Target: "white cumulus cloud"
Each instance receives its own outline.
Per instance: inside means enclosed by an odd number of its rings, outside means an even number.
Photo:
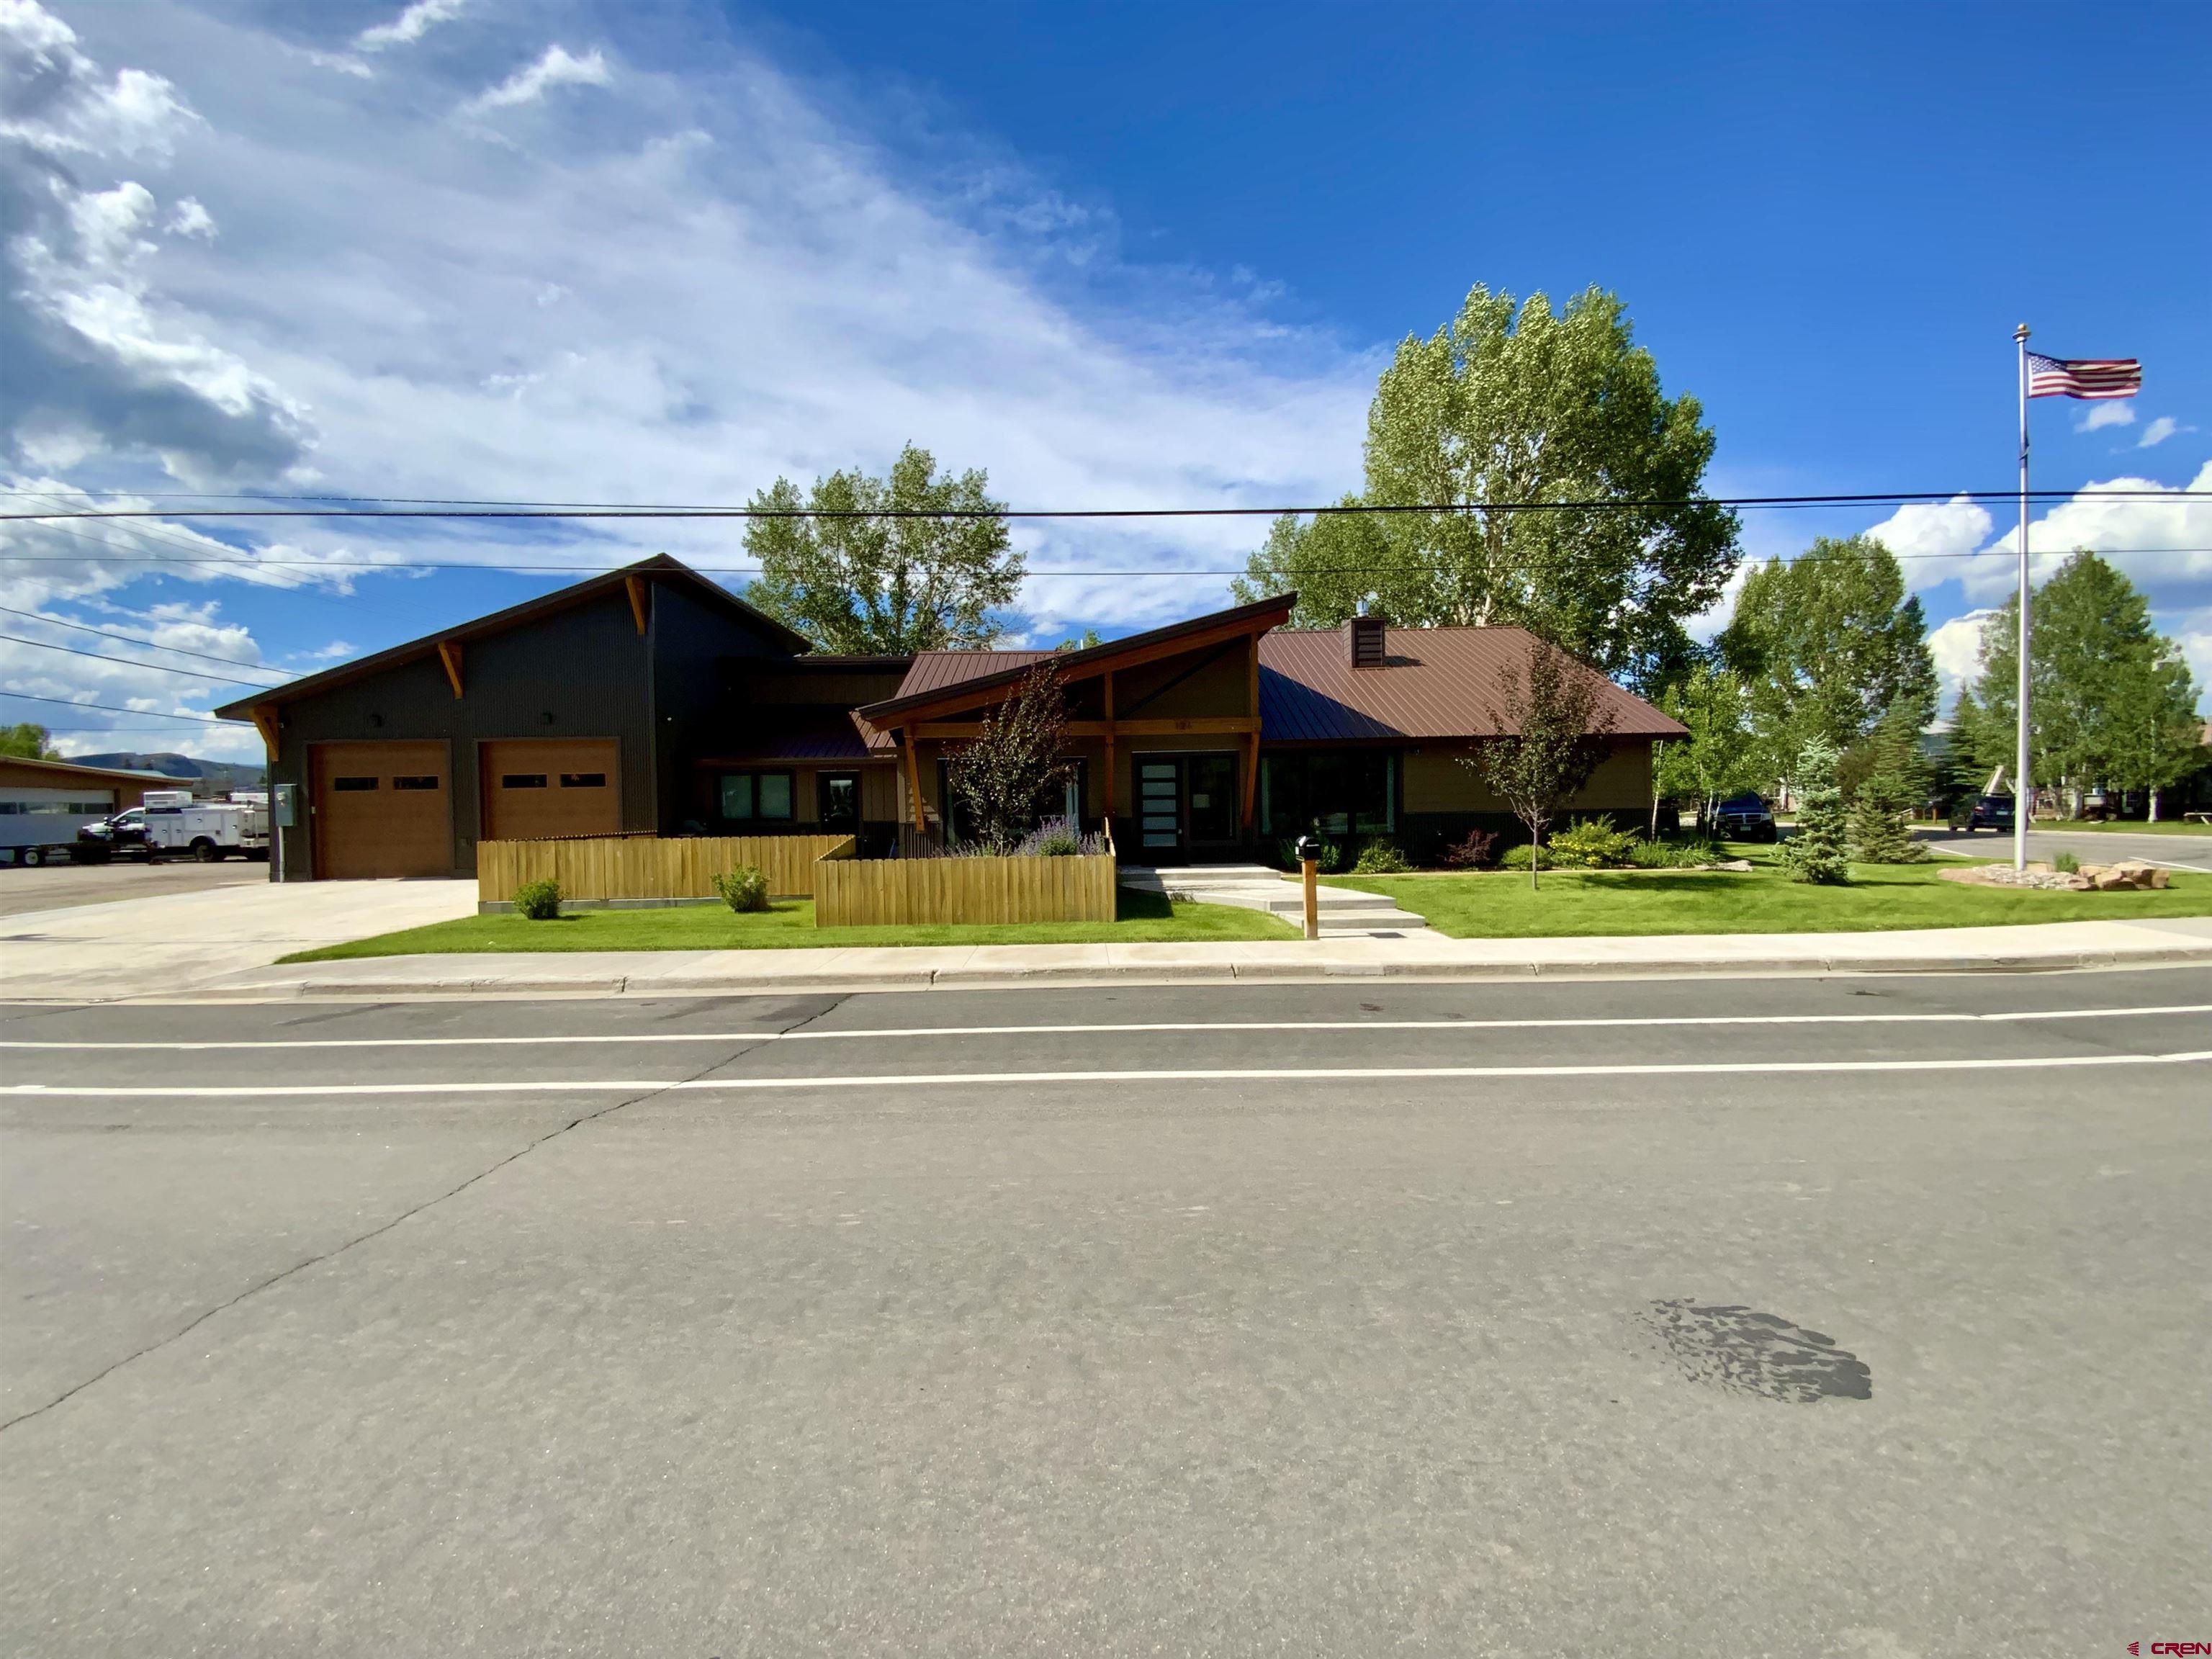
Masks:
[[[169,234],[211,240],[218,234],[216,222],[206,208],[197,198],[186,197],[177,203],[165,226]]]
[[[2091,432],[2108,428],[2131,425],[2136,418],[2132,404],[2124,399],[2096,402],[2075,428],[2081,432]]]
[[[2159,445],[2179,431],[2195,429],[2182,428],[2173,416],[2159,416],[2149,422],[2139,438],[2137,447],[2148,448]]]

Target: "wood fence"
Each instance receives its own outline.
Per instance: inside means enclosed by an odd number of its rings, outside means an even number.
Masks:
[[[550,878],[560,883],[566,898],[582,900],[713,897],[712,878],[742,865],[756,866],[766,874],[771,896],[806,898],[817,895],[817,869],[854,858],[854,841],[851,836],[795,835],[787,836],[663,838],[637,836],[532,841],[483,841],[477,846],[479,901],[488,902],[510,901],[522,882]]]
[[[817,927],[1057,921],[1113,921],[1116,915],[1116,859],[1109,856],[910,858],[885,860],[824,860],[815,870]]]

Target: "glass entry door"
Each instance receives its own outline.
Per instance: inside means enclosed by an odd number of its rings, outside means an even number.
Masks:
[[[1231,848],[1238,845],[1238,757],[1233,754],[1139,755],[1133,757],[1138,811],[1138,858],[1146,863],[1186,862],[1194,852]]]
[[[1179,862],[1187,856],[1183,836],[1182,767],[1178,759],[1137,757],[1135,765],[1140,858],[1147,862]]]

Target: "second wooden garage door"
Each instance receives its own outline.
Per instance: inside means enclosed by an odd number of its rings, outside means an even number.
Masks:
[[[618,744],[613,739],[539,739],[486,742],[481,748],[483,839],[521,840],[613,834],[622,829]]]

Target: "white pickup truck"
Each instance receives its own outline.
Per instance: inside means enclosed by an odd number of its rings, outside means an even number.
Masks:
[[[187,855],[204,863],[232,855],[266,858],[270,842],[267,794],[240,792],[224,802],[195,801],[188,791],[148,791],[143,797],[145,839],[149,857]]]

